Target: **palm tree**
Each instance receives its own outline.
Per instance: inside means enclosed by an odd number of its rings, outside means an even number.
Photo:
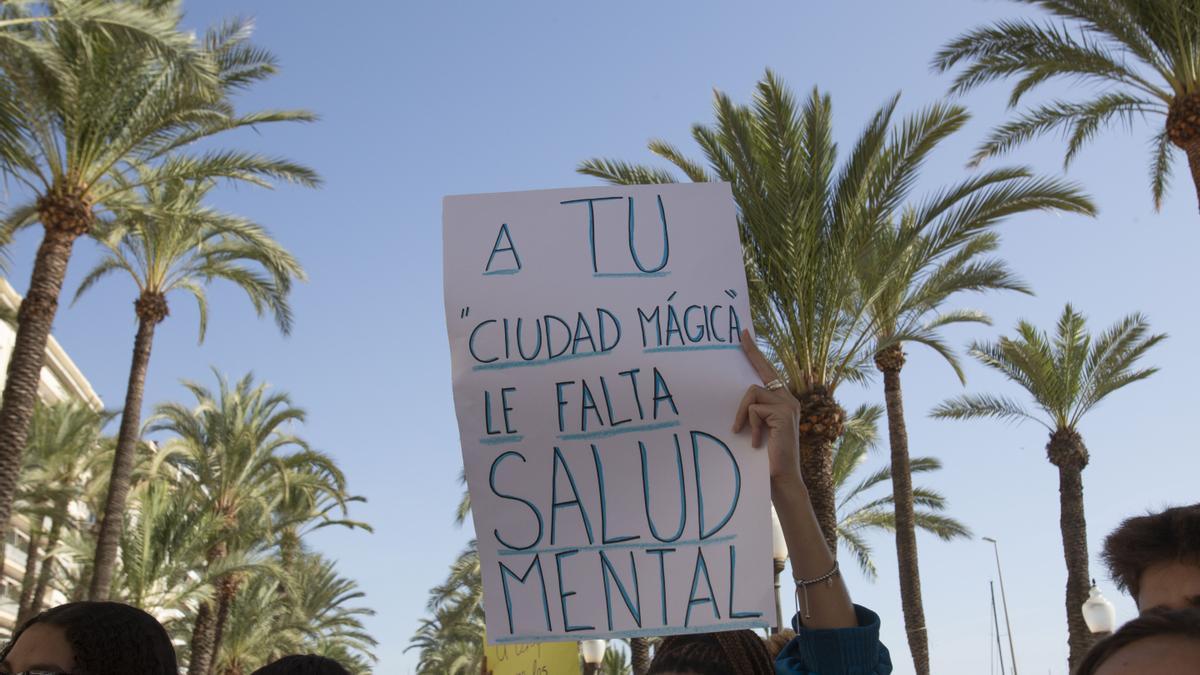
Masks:
[[[908,201],[924,160],[940,142],[963,126],[969,115],[960,107],[937,103],[903,120],[893,122],[897,96],[877,111],[840,168],[833,138],[831,101],[816,89],[800,104],[776,75],[769,70],[757,86],[752,106],[734,104],[725,93],[715,93],[715,126],[693,125],[692,132],[710,167],[688,159],[666,141],[651,141],[649,151],[673,164],[693,182],[724,180],[732,185],[746,262],[755,326],[802,404],[800,435],[803,469],[820,525],[832,550],[836,550],[836,503],[832,479],[832,445],[842,433],[846,416],[834,394],[843,381],[861,382],[869,376],[869,362],[877,352],[917,336],[899,333],[880,340],[879,318],[869,309],[890,278],[890,267],[868,277],[855,274],[881,229],[904,218],[908,237],[954,231],[956,222],[969,219],[986,225],[1009,214],[1039,208],[1092,214],[1092,204],[1075,186],[1054,180],[1033,178],[1025,169],[1009,169],[972,176],[921,201]],[[612,160],[594,159],[581,163],[579,172],[619,184],[675,181],[671,172]]]
[[[156,327],[169,315],[168,295],[178,290],[193,295],[200,311],[200,340],[204,338],[207,316],[206,285],[215,279],[228,280],[244,291],[260,315],[270,311],[283,334],[289,334],[293,321],[287,297],[293,280],[305,278],[299,263],[261,227],[242,218],[211,209],[202,203],[214,183],[177,180],[143,187],[141,201],[116,208],[113,219],[93,227],[93,234],[108,252],[79,284],[76,299],[109,273],[122,272],[129,274],[137,291],[135,310],[138,322],[125,401],[107,499],[98,540],[90,596],[94,599],[107,598],[128,494],[134,453],[140,435],[142,398]]]
[[[24,24],[17,39],[0,43],[0,117],[11,132],[2,144],[4,171],[33,194],[34,202],[14,208],[7,218],[7,231],[40,223],[45,231],[34,262],[29,289],[19,309],[20,318],[0,408],[0,523],[7,523],[50,331],[74,242],[93,231],[99,213],[129,201],[137,189],[181,180],[226,179],[263,185],[276,178],[315,186],[319,179],[310,169],[285,160],[234,150],[191,150],[193,143],[231,129],[273,122],[313,119],[309,112],[285,111],[239,114],[234,111],[228,95],[271,74],[275,67],[269,55],[248,43],[249,25],[231,22],[209,33],[204,41],[193,41],[180,33],[178,3],[151,4],[160,42],[127,39],[131,31],[116,32],[90,22],[59,21]],[[187,47],[167,51],[155,45],[182,43]],[[24,9],[25,3],[7,3]]]
[[[1164,123],[1153,138],[1150,171],[1152,193],[1156,210],[1160,208],[1171,176],[1172,145],[1185,151],[1197,194],[1200,198],[1200,54],[1194,47],[1200,40],[1200,8],[1189,0],[1017,0],[1047,11],[1055,22],[1011,18],[964,33],[944,46],[932,61],[935,69],[944,72],[964,64],[951,89],[958,94],[988,82],[1012,76],[1018,78],[1009,97],[1009,107],[1016,108],[1025,95],[1044,83],[1055,80],[1091,85],[1080,100],[1052,99],[1025,111],[1019,117],[996,128],[976,152],[974,161],[980,161],[1048,133],[1061,132],[1068,141],[1063,165],[1069,165],[1084,145],[1095,138],[1101,130],[1116,123],[1132,128],[1136,120],[1161,115]]]
[[[278,601],[276,590],[278,580],[263,575],[250,578],[231,605],[226,633],[219,652],[214,660],[213,672],[219,675],[245,675],[268,663],[282,644],[293,645],[299,642],[298,635],[281,633],[280,626],[286,619],[288,608]]]
[[[633,672],[629,660],[626,656],[625,652],[617,648],[610,643],[605,653],[599,672],[603,675],[629,675]]]
[[[373,651],[378,642],[364,629],[363,620],[375,614],[372,609],[352,604],[366,597],[355,581],[339,576],[332,561],[318,554],[304,552],[289,570],[286,581],[290,589],[288,596],[290,612],[287,625],[294,627],[302,636],[300,649],[342,660],[344,654],[352,654],[360,660],[375,662]]]
[[[417,650],[419,655],[416,671],[419,675],[474,675],[481,671],[483,653],[482,646],[484,631],[484,624],[482,611],[470,615],[467,619],[452,615],[451,610],[439,609],[434,612],[432,617],[423,619],[405,651]]]
[[[174,433],[165,446],[175,469],[203,488],[198,508],[214,513],[222,525],[205,551],[205,568],[218,567],[234,553],[250,551],[272,538],[271,530],[275,511],[292,481],[305,479],[313,472],[340,477],[340,472],[329,457],[310,448],[304,440],[289,431],[290,424],[304,422],[305,412],[294,406],[286,393],[270,391],[265,383],[256,385],[250,374],[232,385],[219,374],[216,394],[196,383],[184,383],[197,401],[192,409],[178,403],[161,404],[147,429]],[[208,675],[220,645],[224,624],[243,578],[233,571],[217,575],[215,601],[201,603],[196,616],[190,648],[189,675]]]
[[[934,417],[956,419],[992,418],[1014,422],[1033,421],[1048,429],[1047,458],[1059,471],[1060,523],[1067,576],[1065,603],[1069,633],[1069,667],[1073,670],[1093,641],[1079,609],[1088,598],[1089,578],[1082,475],[1090,456],[1077,427],[1084,416],[1115,391],[1155,374],[1157,368],[1135,368],[1140,359],[1167,336],[1149,333],[1148,321],[1140,314],[1131,314],[1094,338],[1086,330],[1086,319],[1068,303],[1060,317],[1053,338],[1026,321],[1018,322],[1016,338],[1003,337],[993,343],[973,343],[970,352],[976,359],[1020,386],[1032,399],[1032,408],[1010,397],[987,394],[963,395],[939,404],[932,413]]]
[[[1000,239],[994,230],[1004,217],[1058,206],[1052,195],[1044,199],[1013,203],[1005,214],[994,209],[976,210],[966,196],[958,209],[935,227],[923,226],[915,208],[902,211],[894,224],[881,227],[868,254],[862,258],[859,275],[869,280],[863,285],[880,290],[866,306],[875,328],[874,366],[882,373],[891,455],[891,478],[894,503],[895,537],[903,614],[917,673],[929,673],[927,634],[920,583],[911,464],[901,385],[901,371],[905,363],[904,343],[926,345],[948,362],[962,382],[966,382],[956,356],[940,335],[942,327],[963,322],[990,323],[988,315],[970,309],[942,310],[946,304],[961,293],[1005,290],[1032,293],[1013,275],[1003,261],[990,256],[997,249]],[[1002,192],[991,197],[1004,200]]]
[[[72,503],[82,498],[89,487],[88,477],[100,467],[98,461],[108,457],[98,450],[101,440],[101,430],[114,414],[94,410],[82,402],[72,400],[52,405],[38,405],[31,420],[28,446],[18,499],[19,509],[31,522],[30,544],[27,553],[27,564],[17,616],[17,625],[40,610],[58,560],[58,550],[65,532],[78,526],[69,509]]]
[[[192,606],[211,598],[213,582],[228,567],[241,567],[239,560],[219,570],[205,568],[203,564],[205,553],[221,524],[215,514],[196,508],[200,500],[199,488],[159,476],[138,482],[131,492],[126,526],[122,530],[121,563],[114,581],[113,597],[123,602],[166,616],[181,616]]]
[[[345,664],[359,664],[358,672],[364,672],[363,666],[375,661],[372,651],[376,643],[362,625],[362,618],[375,614],[372,610],[350,604],[364,596],[355,582],[337,575],[332,562],[316,554],[304,553],[292,568],[279,567],[277,575],[261,574],[251,578],[232,604],[226,632],[214,669],[219,675],[243,675],[287,653],[315,653],[335,658]],[[278,583],[284,583],[291,589],[288,602],[280,602],[277,592]]]
[[[891,480],[892,467],[886,465],[851,483],[878,439],[878,421],[884,411],[877,405],[860,405],[847,419],[845,432],[834,447],[834,479],[838,497],[838,540],[840,545],[854,557],[864,575],[872,581],[878,576],[872,550],[864,535],[879,530],[894,534],[897,526],[894,494],[871,495],[872,489]],[[969,529],[959,521],[943,513],[947,507],[945,498],[936,491],[918,486],[912,490],[915,509],[913,519],[916,527],[945,541],[972,536]],[[911,473],[930,473],[941,469],[941,461],[931,457],[914,457],[910,463]]]

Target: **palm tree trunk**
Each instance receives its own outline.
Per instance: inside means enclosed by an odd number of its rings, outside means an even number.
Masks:
[[[29,425],[38,396],[46,349],[74,241],[81,234],[62,218],[49,218],[39,199],[39,209],[45,229],[44,237],[37,251],[29,289],[19,308],[15,341],[7,367],[7,376],[0,405],[0,529],[0,560],[3,559],[5,538],[12,511],[12,505],[28,435]]]
[[[188,666],[187,675],[208,675],[211,670],[214,652],[215,626],[215,618],[213,614],[213,602],[205,601],[200,604],[197,613],[190,645],[190,656]]]
[[[89,591],[89,600],[100,601],[108,599],[124,522],[125,509],[132,480],[132,472],[140,436],[142,400],[155,329],[158,322],[153,316],[142,316],[140,297],[138,302],[139,324],[135,339],[124,407],[114,457],[107,497],[94,557],[94,569]]]
[[[844,411],[828,389],[818,386],[800,393],[798,397],[801,407],[798,440],[802,473],[816,517],[832,554],[837,555],[837,537],[836,496],[833,481],[833,444],[842,435],[845,416]]]
[[[831,551],[837,552],[836,517],[836,505],[832,474],[832,443],[820,439],[814,440],[810,437],[801,436],[800,440],[801,470],[818,523]]]
[[[36,584],[40,554],[41,531],[39,526],[31,526],[29,534],[29,542],[26,552],[27,559],[23,576],[16,620],[16,626],[21,626],[29,616],[29,610],[33,602],[33,595]]]
[[[901,389],[900,373],[905,361],[901,346],[893,346],[876,355],[876,365],[883,374],[891,456],[891,470],[896,528],[895,533],[901,600],[907,638],[916,673],[920,675],[929,675],[929,650],[921,590],[915,527],[913,495],[910,460]]]
[[[630,641],[631,663],[632,671],[633,675],[646,675],[649,669],[650,661],[650,648],[649,641],[645,638],[632,638]]]
[[[57,557],[53,552],[60,540],[63,525],[67,515],[65,503],[61,509],[56,509],[52,522],[45,549],[47,554],[42,563],[29,612],[30,616],[34,616],[41,611]]]
[[[1083,618],[1082,607],[1088,598],[1089,584],[1089,567],[1082,485],[1082,469],[1073,467],[1059,467],[1060,497],[1060,525],[1067,571],[1066,596],[1065,600],[1069,637],[1069,669],[1073,672],[1093,644],[1093,637]]]
[[[1082,480],[1082,472],[1089,460],[1089,455],[1080,435],[1071,428],[1059,428],[1052,433],[1046,447],[1048,461],[1058,468],[1060,489],[1060,525],[1067,576],[1065,600],[1068,630],[1069,658],[1069,671],[1073,672],[1092,645],[1093,638],[1082,615],[1082,607],[1089,595],[1089,566]]]
[[[1200,143],[1191,143],[1185,149],[1188,160],[1189,167],[1193,180],[1198,200],[1200,200]]]
[[[218,583],[218,597],[216,619],[213,644],[213,657],[214,665],[220,650],[224,631],[233,601],[237,591],[238,582],[234,574],[225,574]]]
[[[205,600],[199,607],[193,629],[187,675],[210,675],[215,661],[217,619],[214,609],[214,602]],[[207,567],[210,571],[215,563],[223,559],[227,552],[226,543],[222,542],[215,545],[207,554]],[[218,595],[220,594],[219,579],[218,581]]]

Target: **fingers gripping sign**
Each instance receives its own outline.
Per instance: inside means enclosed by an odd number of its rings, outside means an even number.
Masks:
[[[752,447],[761,448],[765,437],[770,461],[771,478],[789,477],[799,473],[798,430],[800,404],[780,380],[774,367],[762,353],[748,331],[742,331],[741,346],[756,373],[764,384],[751,386],[742,398],[735,415],[733,430],[736,434],[750,426]]]

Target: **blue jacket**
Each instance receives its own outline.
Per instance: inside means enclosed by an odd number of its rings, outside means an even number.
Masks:
[[[804,628],[800,623],[798,615],[793,618],[793,627],[797,635],[776,658],[775,667],[776,675],[887,675],[893,672],[889,652],[879,639],[880,617],[870,609],[854,605],[858,626],[852,628],[815,630]]]

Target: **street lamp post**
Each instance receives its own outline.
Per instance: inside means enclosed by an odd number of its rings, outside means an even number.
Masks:
[[[1093,578],[1088,600],[1081,607],[1085,622],[1090,632],[1096,635],[1105,635],[1113,632],[1116,627],[1115,607],[1102,595]]]
[[[1016,661],[1012,630],[1007,605],[1005,590],[998,551],[998,544],[995,539],[988,537],[983,537],[983,540],[992,544],[994,549],[998,577],[1001,589],[1002,602],[1006,623],[1006,629],[1008,633],[1008,639],[1010,647],[1010,658],[1012,665],[1012,671],[1013,675],[1017,675],[1017,665]]]
[[[607,648],[607,644],[605,640],[595,639],[585,640],[580,642],[580,650],[582,658],[584,662],[584,675],[594,675],[599,673]]]
[[[788,557],[788,550],[776,509],[772,506],[770,510],[772,527],[772,539],[774,570],[775,607],[776,613],[774,625],[771,630],[772,635],[779,633],[783,626],[782,598],[781,593],[781,575],[785,568]]]

